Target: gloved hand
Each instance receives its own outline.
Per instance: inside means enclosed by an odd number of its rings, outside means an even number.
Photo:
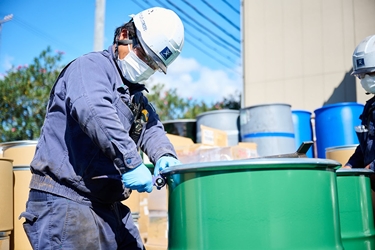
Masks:
[[[175,158],[170,156],[162,156],[156,163],[154,170],[154,176],[158,176],[160,171],[164,170],[165,168],[181,164],[181,162]]]
[[[137,167],[126,172],[122,175],[122,181],[126,188],[133,189],[131,190],[136,190],[139,192],[146,192],[150,193],[153,189],[153,187],[152,176],[150,171],[143,163]]]

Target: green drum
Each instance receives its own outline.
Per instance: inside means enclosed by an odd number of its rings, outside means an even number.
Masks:
[[[168,210],[169,220],[168,249],[200,249],[204,250],[213,249],[254,249],[258,250],[285,249],[289,250],[344,249],[341,241],[337,194],[337,187],[335,171],[341,164],[333,160],[305,158],[255,158],[245,160],[233,161],[209,162],[181,165],[165,169],[162,173],[167,177],[169,192],[169,206]]]
[[[371,170],[363,169],[340,169],[336,171],[337,178],[338,198],[342,241],[344,246],[345,250],[371,250],[375,249],[375,232],[374,223],[372,202],[370,182],[370,175],[375,173]]]

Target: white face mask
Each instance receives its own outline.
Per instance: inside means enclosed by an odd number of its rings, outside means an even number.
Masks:
[[[375,94],[375,77],[373,76],[365,75],[365,77],[360,81],[362,86],[368,93]]]
[[[130,51],[124,59],[118,59],[117,61],[120,68],[125,79],[132,83],[137,83],[141,81],[147,80],[149,77],[155,73],[155,71],[151,68],[135,54],[133,50],[130,50]]]

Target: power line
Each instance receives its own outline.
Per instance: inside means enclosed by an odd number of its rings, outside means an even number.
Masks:
[[[198,27],[194,25],[193,25],[196,29],[204,35],[206,36],[209,34],[210,34],[215,37],[220,41],[223,41],[224,39],[220,37],[211,30],[201,24],[200,27],[204,28],[207,31],[205,32],[204,32]],[[190,19],[194,21],[196,23],[200,23],[197,21],[191,16],[183,10],[173,3],[168,0],[166,1],[173,6],[182,13]],[[228,43],[218,42],[216,39],[215,43],[221,43],[223,47],[227,47],[227,46],[233,49],[240,55],[240,51],[239,48],[234,46],[227,41],[225,40]],[[180,18],[184,20],[184,22],[190,23],[190,22],[186,20],[187,19]],[[156,1],[160,3],[159,0],[156,0]]]
[[[202,49],[201,46],[196,46],[194,42],[192,42],[189,38],[185,38],[186,42],[192,44],[194,48],[199,50],[209,57],[209,58],[214,60],[231,70],[235,73],[239,75],[242,75],[237,71],[236,71],[231,67],[227,64],[223,63],[223,61],[218,59],[218,58],[205,50]],[[218,54],[227,60],[231,61],[235,61],[233,59],[229,57],[225,57],[223,54],[218,52],[217,49],[211,46],[207,46],[205,47],[211,49],[209,50],[213,50]],[[184,31],[190,35],[190,36],[203,43],[202,39],[197,37],[188,30]],[[136,0],[133,1],[142,9],[146,9],[149,7],[146,7],[141,4]],[[192,23],[182,17],[181,16],[182,21],[191,25],[194,26]],[[169,8],[169,7],[165,5],[165,4],[158,0],[154,0],[163,6],[164,7]],[[144,2],[150,6],[152,6],[152,4],[147,0],[143,0]],[[171,3],[176,9],[180,10],[180,8],[172,3]],[[207,34],[197,27],[197,29],[201,31],[202,34]],[[228,44],[223,43],[223,46],[227,46]]]
[[[220,12],[205,0],[202,0],[203,4],[204,3],[215,12],[219,15],[230,24],[239,31],[240,31],[240,28],[236,25]]]
[[[76,48],[69,46],[71,45],[65,44],[59,40],[47,34],[40,30],[28,23],[24,21],[17,17],[14,17],[14,19],[15,23],[20,25],[23,28],[47,40],[49,40],[54,43],[59,44],[66,47],[70,48],[77,52]]]
[[[241,14],[239,13],[241,12],[236,9],[229,3],[225,0],[222,0],[223,2],[227,4],[230,8],[238,14]]]
[[[206,16],[201,12],[193,5],[186,0],[181,0],[184,2],[197,12],[197,13],[209,21],[220,30],[228,36],[232,38],[235,41],[239,43],[241,43],[241,41],[237,38],[235,37],[231,34],[230,34],[224,29],[218,25],[216,23]],[[170,2],[169,0],[166,1]]]
[[[199,50],[211,58],[215,60],[219,63],[226,67],[228,67],[226,68],[241,76],[241,73],[235,70],[231,67],[228,65],[224,63],[220,60],[216,58],[216,57],[211,54],[207,53],[208,52],[204,50],[198,46],[194,47]],[[187,40],[189,40],[188,38]]]
[[[234,60],[228,56],[224,56],[221,52],[220,54],[219,51],[215,48],[210,46],[206,46],[206,48],[207,48],[214,51],[215,52],[221,56],[225,59],[231,61],[236,61]],[[195,38],[197,40],[203,43],[202,39],[196,36],[187,30],[186,31],[189,35],[190,33],[190,36]],[[191,44],[196,45],[192,42],[189,43],[193,43]]]

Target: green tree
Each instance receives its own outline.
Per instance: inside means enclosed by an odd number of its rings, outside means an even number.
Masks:
[[[63,52],[52,53],[49,47],[44,51],[42,51],[40,55],[34,59],[32,64],[28,66],[24,66],[12,67],[0,81],[0,90],[3,94],[0,100],[1,104],[0,108],[1,116],[0,141],[33,140],[39,137],[41,128],[43,123],[50,90],[62,67],[58,63],[62,60]],[[198,101],[191,98],[182,98],[178,96],[176,89],[165,89],[165,84],[157,84],[152,86],[150,92],[147,96],[149,100],[155,107],[160,117],[161,121],[180,119],[194,119],[201,113],[208,111],[222,109],[226,108],[231,109],[240,109],[240,103],[235,95],[218,102],[209,104],[203,101]]]
[[[194,99],[188,98],[182,98],[177,95],[177,89],[165,89],[165,84],[156,84],[151,87],[150,92],[147,96],[148,99],[153,105],[157,111],[160,119],[162,121],[181,119],[193,119],[199,114],[203,112],[215,109],[213,104],[209,105],[202,101],[200,102]]]
[[[195,119],[197,115],[201,113],[214,110],[227,109],[233,109],[237,110],[241,108],[240,101],[240,94],[236,92],[236,95],[230,95],[229,98],[225,98],[221,101],[214,103],[208,103],[191,98],[182,98],[177,95],[177,89],[165,89],[165,84],[154,84],[147,95],[149,101],[153,104],[159,115],[160,120],[163,121],[181,119]]]
[[[30,140],[37,139],[40,134],[40,130],[44,120],[49,93],[52,86],[61,69],[58,63],[62,58],[63,52],[52,53],[50,46],[47,49],[41,52],[39,56],[34,59],[32,64],[18,67],[13,66],[0,81],[1,105],[0,109],[1,115],[1,141]]]

